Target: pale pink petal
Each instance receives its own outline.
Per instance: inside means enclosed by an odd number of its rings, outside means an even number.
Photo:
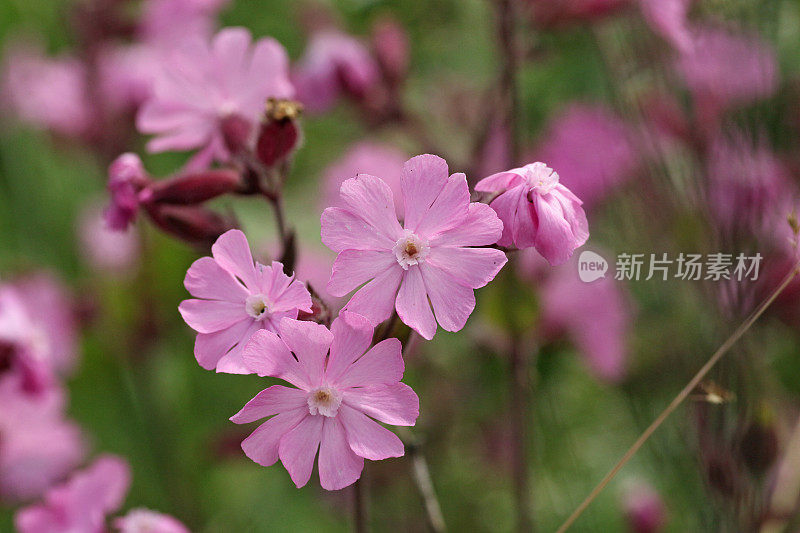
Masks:
[[[273,312],[295,311],[295,317],[297,310],[311,312],[312,302],[311,296],[305,283],[295,279],[277,298],[274,302],[271,308]]]
[[[391,250],[396,241],[376,231],[374,227],[357,215],[343,208],[331,207],[324,210],[321,219],[321,238],[323,243],[335,252],[340,252],[346,249],[375,250]]]
[[[207,300],[189,299],[183,301],[179,306],[179,310],[184,320],[191,328],[200,333],[213,333],[230,327],[248,316],[242,302],[230,302],[214,300]]]
[[[467,216],[470,196],[469,187],[464,173],[457,173],[450,176],[434,202],[415,229],[419,233],[431,237],[461,224]]]
[[[406,228],[415,229],[428,211],[445,185],[449,173],[446,161],[438,156],[427,154],[410,158],[404,165],[401,183],[405,205],[405,212],[404,223]]]
[[[262,38],[256,42],[249,68],[247,83],[251,86],[257,86],[264,84],[269,84],[269,95],[278,98],[292,98],[294,94],[294,89],[289,79],[289,59],[285,49],[273,38]],[[267,81],[264,76],[265,72],[273,73]]]
[[[248,66],[246,62],[251,41],[251,36],[248,30],[238,27],[228,27],[221,30],[216,34],[212,42],[212,49],[220,68],[225,70],[228,73],[232,72],[235,73],[242,70]]]
[[[366,352],[372,341],[374,329],[371,322],[365,317],[356,313],[345,311],[341,311],[331,326],[331,331],[334,336],[326,369],[326,378],[335,384],[352,363]]]
[[[475,191],[486,192],[499,192],[524,184],[524,179],[518,172],[504,171],[487,177],[479,181],[475,186]]]
[[[388,185],[379,178],[365,174],[361,174],[347,180],[341,185],[340,194],[343,202],[351,212],[355,213],[393,243],[400,237],[402,230],[395,213],[394,201],[392,192]]]
[[[342,297],[378,275],[397,263],[394,254],[390,251],[360,250],[345,250],[339,253],[334,263],[330,280],[327,285],[327,291],[334,296]]]
[[[240,341],[221,357],[216,366],[217,373],[243,374],[250,374],[254,372],[243,359],[244,349],[254,334],[262,328],[257,321],[252,321],[248,328],[242,336]]]
[[[194,352],[196,358],[201,367],[208,370],[214,369],[221,358],[226,354],[235,346],[240,343],[246,344],[249,339],[248,331],[254,322],[249,317],[245,317],[239,322],[228,328],[213,333],[207,334],[200,333],[196,337]]]
[[[538,217],[538,230],[536,234],[536,249],[552,265],[559,265],[568,260],[575,248],[574,244],[575,238],[565,218],[560,204],[551,194],[549,198],[536,195],[536,210]]]
[[[419,415],[419,399],[412,389],[403,383],[399,383],[392,385],[372,386],[349,389],[343,393],[343,403],[383,423],[402,426],[413,426]]]
[[[184,286],[195,298],[230,301],[243,303],[249,294],[247,290],[227,271],[220,267],[212,257],[202,257],[194,262],[188,270],[184,282]]]
[[[523,193],[518,196],[518,204],[511,227],[514,246],[521,249],[535,246],[536,242],[539,219],[538,215],[539,213],[534,205],[529,199],[529,194],[535,195],[537,200],[543,198],[534,192]],[[554,202],[558,211],[560,211],[560,207],[558,203]],[[561,223],[566,223],[561,216]]]
[[[258,280],[252,255],[245,235],[239,230],[232,229],[228,231],[220,236],[212,247],[212,254],[214,258],[220,266],[238,278],[244,283],[246,287],[252,291],[257,291],[258,287]]]
[[[436,331],[436,322],[428,300],[428,296],[419,266],[412,266],[404,274],[396,300],[396,310],[401,321],[416,331],[426,339],[431,341]]]
[[[555,194],[556,198],[561,206],[564,217],[572,231],[574,238],[574,246],[577,247],[583,245],[589,237],[588,223],[585,211],[581,206],[582,202],[568,189],[562,185],[558,185],[556,191],[561,194]]]
[[[525,194],[525,187],[520,186],[511,189],[503,193],[491,202],[490,206],[496,213],[503,225],[501,237],[498,239],[497,244],[506,247],[514,246],[514,241],[513,230],[516,223],[517,209],[521,199]]]
[[[324,326],[314,322],[293,320],[286,318],[279,323],[278,328],[280,337],[294,354],[304,368],[306,374],[309,378],[310,384],[315,386],[321,382],[325,367],[326,357],[333,339],[331,332]]]
[[[345,430],[338,416],[333,418],[325,417],[319,453],[319,465],[320,485],[327,490],[338,490],[350,485],[360,478],[364,463],[363,458],[355,454],[348,445]]]
[[[310,417],[307,406],[276,415],[259,426],[240,444],[247,457],[262,466],[270,466],[278,460],[279,454],[279,444],[283,436],[293,429],[305,418]]]
[[[404,446],[401,440],[392,432],[377,423],[358,410],[342,405],[339,410],[338,417],[345,429],[348,443],[353,452],[359,456],[371,460],[380,460],[392,457],[400,457],[404,455]]]
[[[463,285],[448,274],[427,263],[420,266],[425,285],[438,322],[444,330],[453,332],[461,330],[475,307],[475,299],[473,289]]]
[[[230,418],[231,421],[238,424],[248,423],[277,414],[289,411],[303,407],[307,407],[307,392],[302,390],[279,385],[275,385],[263,390],[252,399],[236,414]]]
[[[380,342],[373,347],[347,369],[339,380],[335,382],[336,386],[343,388],[396,383],[401,380],[404,370],[404,364],[402,356],[402,347],[400,341],[394,337]]]
[[[316,416],[307,416],[296,426],[282,437],[279,446],[279,458],[289,473],[292,480],[299,489],[309,481],[313,468],[314,460],[321,441],[323,421],[326,417],[318,415]]]
[[[347,310],[357,313],[367,318],[375,325],[388,318],[391,314],[394,307],[397,290],[404,272],[401,267],[397,265],[388,269],[356,292],[345,306]]]
[[[306,371],[306,367],[296,360],[285,343],[273,332],[266,330],[260,330],[255,332],[244,349],[243,356],[244,363],[254,372],[261,376],[277,377],[289,382],[294,385],[307,390],[311,388],[311,383]]]
[[[506,255],[500,250],[488,248],[432,247],[430,254],[426,259],[426,263],[447,273],[460,283],[475,289],[482,287],[492,280],[507,261]]]
[[[467,217],[458,225],[438,234],[430,239],[431,246],[483,246],[496,243],[500,238],[503,232],[503,224],[491,206],[474,202],[469,204]]]

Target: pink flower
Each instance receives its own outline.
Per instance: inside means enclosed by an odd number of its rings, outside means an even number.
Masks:
[[[589,236],[587,219],[580,200],[566,187],[559,183],[559,175],[543,163],[537,162],[523,167],[498,173],[483,179],[476,186],[477,191],[501,193],[490,204],[503,222],[503,233],[497,244],[504,246],[514,246],[520,249],[533,247],[554,266],[568,261],[574,250],[585,243]]]
[[[48,491],[44,502],[24,508],[16,513],[15,524],[20,533],[70,533],[74,532],[89,533],[102,533],[105,529],[105,518],[108,513],[114,511],[122,504],[130,483],[130,473],[128,464],[117,456],[106,455],[99,458],[88,468],[74,474],[67,482]]]
[[[356,38],[334,30],[324,30],[313,36],[304,55],[293,73],[293,81],[297,88],[299,100],[312,112],[323,112],[332,106],[341,92],[345,92],[357,99],[364,98],[379,81],[379,70],[376,62],[365,45]]]
[[[487,205],[469,202],[470,192],[463,172],[448,177],[447,162],[432,155],[420,155],[405,162],[401,183],[405,214],[403,227],[397,220],[392,190],[384,181],[366,173],[344,181],[340,191],[343,206],[325,209],[321,218],[323,243],[338,253],[327,290],[335,296],[343,296],[364,284],[344,307],[366,317],[376,324],[384,320],[396,309],[400,319],[427,339],[434,337],[438,322],[446,331],[457,331],[463,328],[475,305],[474,289],[482,287],[494,278],[507,260],[500,250],[476,247],[494,244],[502,231],[502,223]]]
[[[588,205],[593,205],[600,201],[615,188],[631,176],[638,162],[638,155],[632,141],[632,134],[627,125],[615,115],[601,106],[573,104],[551,121],[542,143],[534,152],[534,159],[548,162],[552,168],[557,168],[561,183]]]
[[[106,223],[110,229],[124,232],[135,219],[139,208],[140,200],[139,194],[149,180],[138,155],[131,153],[125,153],[116,158],[109,167],[109,176],[108,187],[111,197],[111,203],[104,213]]]
[[[278,334],[265,330],[255,334],[245,350],[244,360],[256,374],[284,379],[298,388],[275,385],[265,389],[244,406],[231,420],[239,425],[272,416],[242,442],[242,449],[249,458],[263,466],[270,466],[280,459],[298,488],[304,486],[310,478],[318,448],[320,485],[327,490],[337,490],[352,484],[360,477],[364,459],[379,460],[404,455],[404,445],[397,436],[374,421],[403,426],[413,426],[419,414],[419,400],[411,388],[400,382],[404,369],[400,342],[392,337],[370,347],[374,328],[366,318],[344,311],[333,323],[330,330],[317,323],[283,319],[278,326]]]
[[[64,404],[64,392],[58,387],[49,388],[41,394],[33,396],[22,392],[16,378],[12,376],[5,376],[0,381],[0,432],[0,496],[7,500],[26,500],[40,496],[54,483],[62,479],[80,463],[85,453],[84,440],[78,425],[63,418]]]
[[[152,97],[144,103],[137,116],[137,127],[141,132],[157,135],[146,145],[150,152],[202,149],[198,158],[225,160],[229,155],[224,143],[222,124],[227,117],[237,116],[255,124],[263,110],[268,97],[289,98],[294,94],[288,75],[288,58],[282,46],[275,39],[264,38],[251,45],[251,35],[245,28],[226,28],[217,33],[211,43],[196,35],[178,44],[155,79]]]
[[[388,184],[392,192],[398,217],[402,216],[403,210],[401,183],[402,169],[407,157],[403,152],[395,148],[370,141],[361,141],[352,146],[344,156],[329,166],[324,173],[325,191],[323,207],[330,206],[343,207],[339,194],[340,187],[344,181],[361,173],[379,176]]]
[[[143,3],[143,10],[139,30],[140,38],[148,44],[162,48],[170,48],[188,38],[192,38],[197,36],[206,37],[210,36],[213,30],[214,18],[222,7],[227,4],[229,0],[148,0]]]
[[[284,274],[282,263],[273,261],[271,266],[254,263],[246,237],[240,230],[229,230],[218,238],[212,248],[212,257],[203,257],[194,262],[187,272],[184,284],[187,290],[196,298],[183,301],[178,308],[187,324],[198,333],[195,345],[195,355],[199,364],[206,369],[216,368],[217,372],[243,374],[252,373],[241,357],[246,344],[253,334],[261,329],[275,330],[278,322],[285,317],[296,318],[299,311],[311,312],[311,296],[303,283]]]
[[[139,257],[140,249],[139,236],[134,232],[123,232],[112,230],[108,225],[100,210],[90,207],[81,216],[79,226],[79,240],[83,253],[82,255],[93,269],[115,275],[129,273],[135,265]]]
[[[114,527],[121,533],[189,533],[189,529],[176,519],[171,516],[149,510],[149,509],[140,508],[129,511],[127,515],[118,518],[114,520]]]
[[[645,20],[649,24],[653,31],[665,38],[672,46],[681,51],[688,51],[692,46],[692,39],[687,24],[687,14],[692,0],[638,0]]]

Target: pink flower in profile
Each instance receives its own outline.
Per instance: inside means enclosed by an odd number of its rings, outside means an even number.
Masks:
[[[559,182],[559,175],[544,163],[536,162],[525,166],[498,173],[483,179],[475,187],[477,191],[501,193],[490,204],[503,222],[503,233],[497,244],[504,246],[514,246],[520,249],[534,247],[552,265],[558,265],[568,260],[575,249],[583,245],[589,236],[587,219],[580,199]]]
[[[245,454],[260,465],[270,466],[280,459],[298,488],[304,486],[310,478],[317,453],[321,486],[327,490],[337,490],[352,484],[360,477],[365,459],[378,460],[404,455],[404,445],[398,437],[375,421],[402,426],[414,426],[419,413],[419,400],[411,388],[400,382],[404,369],[400,342],[393,338],[384,340],[371,347],[373,327],[365,317],[344,311],[333,323],[330,330],[320,324],[283,319],[278,326],[278,335],[266,330],[256,333],[245,350],[244,360],[258,375],[282,378],[298,388],[275,385],[263,390],[230,419],[237,424],[246,423],[272,416],[241,443]]]
[[[235,116],[255,124],[263,110],[268,97],[289,98],[294,92],[288,76],[288,58],[282,46],[275,39],[263,38],[252,44],[250,32],[243,28],[226,28],[216,34],[211,43],[199,36],[190,37],[178,44],[163,64],[154,82],[153,95],[140,108],[137,118],[137,126],[140,132],[157,135],[146,145],[150,152],[202,149],[196,157],[201,161],[226,160],[229,155],[224,142],[222,127],[224,119]]]
[[[44,502],[21,509],[15,516],[15,526],[20,533],[101,533],[105,531],[105,520],[107,514],[119,508],[125,498],[130,482],[130,470],[128,464],[119,457],[108,455],[99,457],[89,468],[72,475],[67,482],[48,491]]]
[[[130,510],[124,517],[120,517],[114,520],[114,527],[121,533],[190,533],[188,528],[174,517],[143,508]]]
[[[108,188],[112,201],[104,213],[107,226],[111,229],[117,231],[125,231],[135,219],[140,205],[140,198],[139,194],[148,182],[148,178],[139,156],[132,153],[125,153],[116,158],[109,167],[109,175]]]
[[[545,161],[553,168],[557,168],[561,183],[588,205],[594,205],[631,176],[639,161],[639,157],[632,141],[633,136],[628,126],[614,114],[601,106],[578,104],[573,104],[551,121],[541,145],[534,150],[532,160]]]
[[[273,261],[270,267],[254,262],[246,237],[240,230],[229,230],[218,238],[212,247],[212,257],[203,257],[194,262],[187,272],[184,285],[195,299],[183,300],[178,309],[188,325],[198,333],[194,350],[198,363],[205,369],[216,368],[217,372],[243,374],[252,373],[241,358],[247,341],[260,329],[274,330],[283,317],[296,318],[299,311],[311,312],[311,296],[303,283],[285,274],[281,263]]]
[[[655,33],[659,34],[678,50],[685,52],[690,50],[692,46],[692,38],[687,25],[687,13],[691,4],[692,0],[639,0],[640,7],[645,20]]]
[[[332,106],[340,93],[344,92],[358,99],[364,98],[378,82],[380,74],[377,63],[365,45],[356,38],[334,30],[324,30],[313,36],[304,55],[293,72],[292,78],[298,93],[298,98],[311,112],[323,112]]]
[[[64,418],[64,393],[59,387],[50,387],[41,394],[33,396],[23,392],[15,376],[4,376],[0,381],[0,432],[0,497],[5,500],[28,500],[42,495],[52,484],[61,480],[82,461],[85,451],[85,443],[78,425]]]
[[[470,194],[465,175],[460,172],[448,177],[447,163],[436,155],[420,155],[405,162],[401,184],[405,214],[403,227],[397,220],[393,195],[389,186],[379,178],[364,173],[343,182],[340,192],[343,206],[327,208],[321,217],[323,243],[338,253],[327,290],[335,296],[343,296],[361,286],[344,308],[360,314],[376,324],[389,317],[395,308],[400,319],[427,339],[434,338],[438,324],[447,331],[457,331],[463,328],[475,305],[474,289],[482,287],[492,280],[506,262],[505,254],[496,249],[479,247],[495,243],[502,232],[502,223],[486,204],[470,203]]]
[[[361,173],[380,176],[390,188],[392,192],[398,217],[402,216],[403,210],[403,199],[401,187],[402,168],[408,157],[398,149],[371,141],[362,141],[352,146],[344,156],[329,166],[324,173],[325,191],[323,207],[334,206],[343,207],[339,194],[340,187],[344,181]]]

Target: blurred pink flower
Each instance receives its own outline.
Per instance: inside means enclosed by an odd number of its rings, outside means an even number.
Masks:
[[[97,72],[98,91],[105,103],[112,109],[116,111],[126,111],[134,109],[151,96],[153,83],[159,71],[159,54],[157,49],[141,43],[127,45],[110,45],[101,51],[98,57]]]
[[[403,199],[401,187],[402,166],[408,158],[401,150],[385,145],[370,141],[362,141],[355,144],[339,159],[328,167],[324,172],[325,193],[322,207],[334,206],[343,207],[339,194],[340,187],[344,181],[359,174],[379,175],[390,188],[392,192],[398,217],[403,214]]]
[[[176,519],[171,516],[160,513],[143,508],[130,510],[124,517],[115,518],[113,527],[121,533],[189,533],[189,529]]]
[[[23,120],[35,126],[69,136],[79,136],[85,134],[93,125],[94,114],[87,97],[86,74],[84,66],[78,59],[66,56],[55,58],[47,58],[39,47],[29,44],[18,44],[7,51],[2,70],[2,96],[5,104]]]
[[[391,82],[396,83],[400,81],[405,77],[408,70],[410,51],[409,37],[403,26],[395,19],[391,17],[384,17],[376,22],[373,26],[372,39],[372,46],[375,51],[376,60],[382,72]]]
[[[230,230],[219,237],[212,247],[212,257],[203,257],[194,262],[187,272],[184,284],[186,288],[196,299],[184,300],[178,308],[187,324],[198,333],[195,345],[195,355],[199,364],[206,369],[216,368],[217,372],[243,374],[252,373],[242,360],[242,353],[248,340],[258,330],[264,328],[274,331],[281,318],[296,318],[299,311],[311,312],[311,296],[302,282],[283,273],[283,264],[273,261],[271,267],[254,262],[246,237],[240,230]]]
[[[548,162],[553,168],[557,168],[561,183],[588,205],[594,205],[632,174],[638,162],[637,152],[632,142],[632,133],[626,124],[611,112],[600,106],[573,104],[552,120],[541,144],[534,152],[532,159]]]
[[[142,41],[161,48],[170,48],[188,38],[201,37],[209,37],[212,33],[214,26],[214,18],[222,7],[228,4],[230,0],[146,0],[143,4],[143,9],[140,22],[139,36]]]
[[[583,245],[589,237],[588,225],[581,201],[566,187],[559,183],[559,175],[543,163],[537,162],[526,166],[498,173],[483,179],[475,187],[476,191],[501,193],[490,204],[503,222],[503,233],[497,244],[508,247],[514,246],[520,249],[533,247],[554,266],[568,261],[575,249]]]
[[[611,382],[617,382],[624,378],[627,368],[628,354],[627,341],[632,320],[631,304],[627,295],[618,281],[611,276],[606,276],[589,283],[581,281],[578,276],[578,259],[576,255],[568,264],[554,269],[547,269],[547,277],[538,284],[541,292],[541,318],[543,331],[548,336],[565,333],[580,351],[590,369],[598,379]]]
[[[686,52],[692,48],[692,39],[687,24],[687,14],[692,0],[638,0],[645,20],[654,32],[660,35],[678,50]]]
[[[125,231],[134,220],[138,211],[140,202],[139,194],[149,181],[147,174],[138,155],[131,153],[125,153],[116,158],[109,166],[109,175],[108,188],[111,198],[111,203],[105,211],[104,216],[107,226],[111,229],[117,231]]]
[[[778,88],[778,65],[774,52],[768,44],[755,35],[735,34],[722,29],[711,27],[696,27],[692,32],[692,46],[680,55],[676,65],[678,70],[683,76],[692,94],[702,120],[713,120],[719,113],[732,106],[747,104],[771,96]]]
[[[236,116],[255,124],[263,110],[268,97],[291,98],[294,92],[288,76],[288,58],[282,46],[272,38],[261,38],[252,45],[249,31],[243,28],[226,28],[217,33],[210,43],[199,36],[190,37],[179,43],[162,65],[154,83],[153,94],[140,108],[137,118],[137,127],[141,132],[157,135],[147,145],[149,152],[202,149],[196,156],[198,161],[225,160],[229,155],[223,139],[222,124],[227,117]]]
[[[394,307],[400,319],[427,339],[433,338],[438,324],[447,331],[457,331],[463,328],[475,305],[474,289],[482,287],[494,278],[507,260],[503,252],[490,248],[474,248],[494,244],[502,232],[502,223],[486,204],[470,203],[470,194],[465,175],[460,172],[449,177],[447,163],[436,155],[420,155],[409,160],[404,164],[401,185],[404,201],[404,228],[397,221],[392,190],[380,179],[365,173],[343,182],[340,193],[344,208],[329,207],[322,214],[322,242],[338,254],[328,285],[330,294],[343,296],[361,286],[344,308],[360,314],[377,324],[390,316]]]
[[[275,385],[265,389],[244,406],[231,420],[240,424],[276,415],[260,425],[242,444],[245,454],[260,465],[270,466],[280,459],[298,488],[304,486],[310,478],[318,448],[320,485],[327,490],[340,490],[360,478],[364,459],[379,460],[404,455],[404,445],[396,435],[373,420],[392,425],[414,426],[419,413],[419,400],[411,388],[400,382],[404,369],[400,342],[393,338],[384,340],[372,347],[373,327],[365,317],[344,311],[333,323],[330,331],[320,324],[283,319],[278,326],[278,335],[269,331],[261,331],[255,334],[245,350],[244,361],[259,375],[284,379],[298,388]]]
[[[0,380],[0,434],[0,496],[7,500],[26,500],[41,496],[52,484],[62,479],[80,463],[85,453],[84,441],[78,425],[63,418],[64,394],[59,387],[51,387],[41,394],[34,396],[22,393],[15,377],[7,375]]]
[[[139,236],[134,232],[123,232],[112,230],[106,222],[102,212],[93,207],[86,210],[81,216],[79,224],[79,242],[83,252],[82,256],[93,269],[112,274],[130,273],[139,258],[140,248]]]
[[[623,496],[623,508],[627,522],[628,528],[631,533],[658,533],[665,530],[667,519],[667,514],[665,506],[659,494],[649,485],[642,482],[638,482],[626,490]]]
[[[362,98],[379,82],[379,70],[375,60],[365,45],[356,38],[334,30],[326,30],[316,33],[311,39],[305,53],[292,74],[292,79],[297,89],[298,98],[310,112],[323,112],[332,106],[339,95],[344,92],[358,99]]]
[[[128,464],[119,457],[108,455],[100,457],[89,467],[72,475],[67,482],[48,491],[44,502],[24,508],[15,514],[15,525],[20,533],[104,533],[106,515],[120,507],[130,484],[130,472]]]

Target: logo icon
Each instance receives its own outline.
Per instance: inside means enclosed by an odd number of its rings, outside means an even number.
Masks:
[[[585,250],[579,255],[578,268],[578,274],[581,281],[589,283],[605,277],[605,275],[608,270],[608,262],[600,255],[592,251]]]

